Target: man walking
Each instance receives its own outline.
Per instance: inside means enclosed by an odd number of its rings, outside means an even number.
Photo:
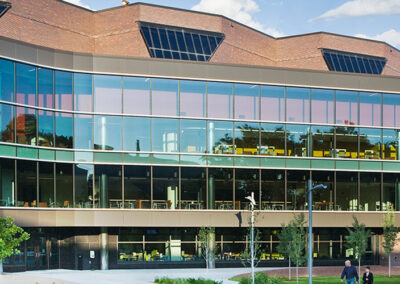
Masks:
[[[350,260],[346,260],[345,262],[345,266],[341,275],[341,282],[343,282],[343,278],[346,277],[346,284],[357,284],[358,280],[359,282],[359,277],[357,271],[357,269],[353,266],[351,264]]]

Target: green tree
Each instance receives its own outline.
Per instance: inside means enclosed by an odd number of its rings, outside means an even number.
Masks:
[[[217,249],[215,245],[215,228],[209,227],[201,227],[198,234],[198,240],[200,245],[202,256],[205,259],[206,263],[206,267],[207,269],[211,268],[215,268],[215,256]]]
[[[353,221],[352,228],[347,228],[349,235],[345,236],[346,242],[346,247],[353,250],[353,254],[355,258],[358,262],[358,272],[360,276],[361,258],[365,254],[370,236],[371,236],[371,231],[366,229],[365,224],[359,223],[358,219],[353,215]]]
[[[0,273],[4,272],[2,264],[3,259],[10,256],[15,253],[19,253],[20,252],[17,248],[23,241],[28,240],[30,236],[21,228],[14,224],[14,220],[10,217],[6,217],[4,218],[0,218]]]
[[[261,234],[260,230],[256,228],[254,228],[254,249],[255,263],[255,267],[258,265],[261,260],[261,257],[262,253],[260,244]],[[244,248],[244,250],[239,254],[242,265],[246,267],[251,265],[251,246],[249,245]],[[251,233],[251,226],[249,226],[246,231],[245,237],[245,241],[247,241],[250,245]]]
[[[278,236],[280,242],[277,248],[279,252],[291,261],[296,264],[296,281],[298,284],[298,267],[306,262],[306,232],[305,223],[306,225],[305,217],[303,213],[295,215],[293,219],[287,224],[289,225],[282,224],[282,229]]]
[[[395,218],[394,211],[392,206],[389,206],[386,214],[384,215],[383,220],[383,243],[382,245],[384,250],[388,257],[388,274],[390,278],[391,276],[391,256],[393,249],[397,242],[397,235],[399,231],[395,226]]]

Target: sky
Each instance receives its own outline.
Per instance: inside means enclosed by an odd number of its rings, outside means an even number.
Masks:
[[[385,41],[400,50],[400,0],[271,0],[144,0],[140,2],[213,13],[223,15],[275,37],[289,36],[306,33],[322,31]],[[94,10],[100,10],[121,5],[121,0],[63,0]],[[127,1],[131,3],[138,2],[131,0]]]

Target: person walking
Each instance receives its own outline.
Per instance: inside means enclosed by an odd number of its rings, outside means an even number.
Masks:
[[[365,269],[365,271],[363,275],[363,284],[373,284],[373,279],[374,281],[373,275],[373,274],[374,273],[370,272],[370,268],[368,265]]]
[[[357,284],[359,280],[359,278],[356,267],[352,266],[350,260],[346,260],[345,262],[345,266],[341,275],[341,282],[343,282],[343,278],[346,277],[346,284]]]

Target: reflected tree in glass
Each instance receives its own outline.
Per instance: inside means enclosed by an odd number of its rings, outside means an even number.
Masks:
[[[376,129],[360,128],[359,132],[360,148],[359,158],[364,159],[378,159],[381,157],[381,153],[382,134],[381,129]]]
[[[17,143],[22,144],[32,145],[36,145],[36,111],[35,109],[20,107],[16,107],[16,139]]]
[[[0,104],[0,128],[1,126],[0,135],[0,140],[3,142],[8,142],[12,143],[15,141],[14,132],[14,108],[13,106],[4,104]]]
[[[38,146],[53,147],[54,145],[54,114],[52,111],[48,111],[38,110]]]
[[[56,112],[55,115],[55,124],[56,128],[55,135],[56,147],[63,148],[72,148],[73,146],[73,118],[71,113]],[[84,135],[80,133],[79,135]]]
[[[208,121],[208,141],[209,153],[220,154],[233,154],[233,122],[217,121]]]
[[[281,124],[275,124],[261,123],[261,145],[259,150],[261,155],[280,156],[285,156],[285,125]]]
[[[287,152],[288,156],[305,157],[309,155],[310,149],[310,142],[309,144],[310,138],[310,127],[306,125],[286,125],[287,148]]]
[[[358,129],[353,127],[337,127],[336,130],[336,158],[349,158],[354,159],[358,158]]]
[[[334,157],[334,128],[332,127],[320,126],[312,126],[312,156],[315,157]]]
[[[399,158],[399,148],[400,134],[400,130],[384,129],[383,130],[383,135],[382,140],[383,140],[382,144],[383,152],[383,157],[381,158],[388,160],[398,160]]]
[[[254,155],[258,154],[259,142],[259,124],[257,123],[235,122],[235,154]]]

